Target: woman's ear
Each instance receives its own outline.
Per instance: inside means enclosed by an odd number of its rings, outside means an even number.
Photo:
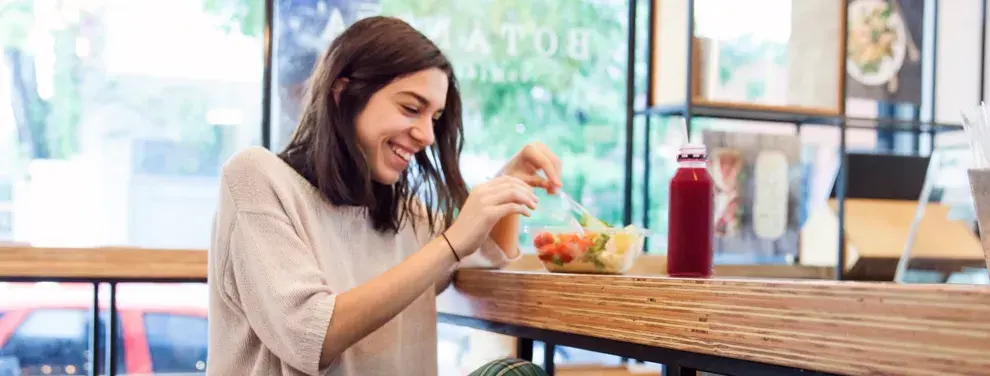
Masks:
[[[335,101],[339,106],[340,96],[341,93],[349,82],[349,78],[340,78],[334,82],[332,89]]]

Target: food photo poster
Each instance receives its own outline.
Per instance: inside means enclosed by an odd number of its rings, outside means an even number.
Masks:
[[[715,251],[717,262],[750,263],[785,263],[793,261],[799,250],[799,236],[801,172],[801,145],[799,137],[788,135],[711,131],[705,130],[702,135],[703,142],[709,150],[709,170],[715,183]]]
[[[866,99],[894,103],[920,104],[922,89],[922,61],[921,44],[924,30],[925,0],[848,0],[846,57],[847,93],[848,98]]]

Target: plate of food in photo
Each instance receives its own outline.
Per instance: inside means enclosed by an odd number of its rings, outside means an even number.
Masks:
[[[854,0],[849,5],[848,12],[847,59],[847,70],[852,78],[863,85],[876,86],[885,84],[897,75],[903,65],[907,47],[906,32],[904,20],[892,5],[887,0]]]

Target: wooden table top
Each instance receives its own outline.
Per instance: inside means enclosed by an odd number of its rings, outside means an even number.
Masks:
[[[127,280],[168,280],[207,281],[207,252],[203,250],[187,249],[151,249],[127,247],[73,248],[53,248],[22,246],[0,246],[0,279],[23,278],[84,279]]]
[[[440,297],[438,307],[441,312],[489,321],[558,331],[627,342],[833,373],[857,375],[894,374],[899,375],[986,374],[990,364],[990,287],[967,285],[924,285],[757,278],[696,280],[646,276],[602,276],[502,270],[463,270],[456,275],[454,287]],[[47,248],[24,246],[0,246],[0,280],[24,278],[131,280],[179,280],[206,281],[208,252],[201,250],[172,250],[129,248]]]
[[[494,270],[462,270],[455,276],[455,288],[442,295],[438,307],[441,313],[640,344],[832,373],[855,375],[880,375],[987,374],[990,365],[990,292],[988,286],[960,285],[902,285],[887,283],[750,279],[717,279],[703,280],[640,276],[601,276]]]

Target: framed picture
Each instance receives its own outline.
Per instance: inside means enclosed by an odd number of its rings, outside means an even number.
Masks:
[[[654,0],[654,21],[652,25],[651,66],[653,73],[648,102],[650,106],[678,105],[686,103],[689,76],[692,105],[774,111],[834,117],[844,112],[845,92],[841,82],[844,66],[846,0],[756,0],[743,2],[734,0],[694,0],[694,35],[689,40],[687,0]],[[688,67],[688,40],[692,41],[692,60]],[[740,18],[754,22],[739,22]]]
[[[848,8],[847,12],[848,24],[846,66],[848,96],[852,98],[873,100],[897,103],[921,104],[923,56],[920,47],[924,28],[925,8],[925,0],[847,0]]]

